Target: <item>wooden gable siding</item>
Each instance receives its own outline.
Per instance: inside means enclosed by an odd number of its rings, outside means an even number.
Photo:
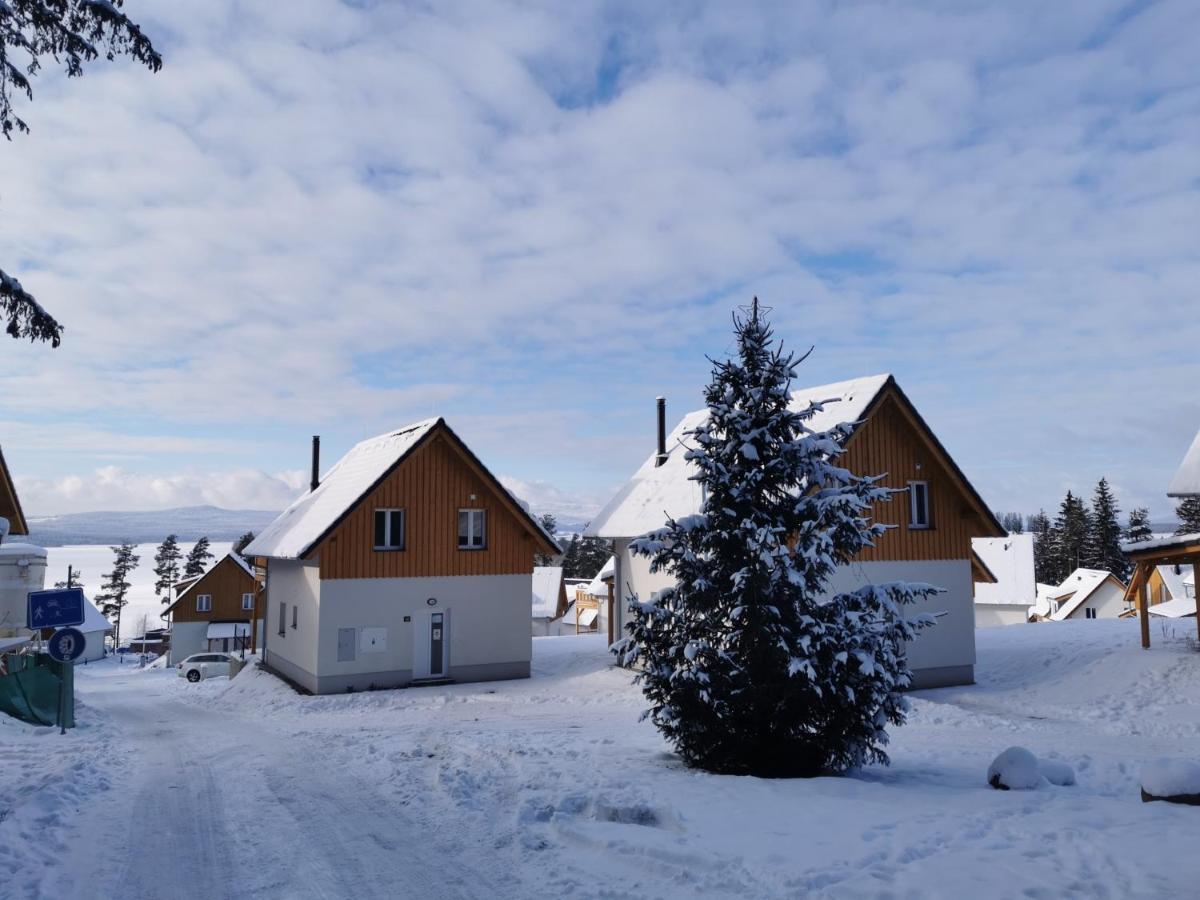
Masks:
[[[177,622],[248,620],[252,617],[252,611],[242,609],[242,594],[257,592],[257,583],[253,577],[229,557],[225,557],[215,565],[181,597],[172,610],[173,619]],[[196,596],[209,593],[212,597],[212,610],[199,613],[196,608]]]
[[[971,537],[995,536],[995,529],[983,521],[967,493],[953,476],[932,442],[926,438],[921,427],[892,393],[885,393],[848,443],[846,453],[838,462],[859,476],[886,475],[881,484],[888,487],[905,489],[910,481],[928,481],[931,528],[909,529],[910,510],[908,493],[895,494],[890,502],[875,503],[871,514],[877,523],[896,526],[876,541],[876,546],[862,551],[857,558],[862,561],[939,560],[971,559]]]
[[[0,516],[8,519],[10,527],[10,534],[20,536],[28,535],[28,528],[12,478],[1,451],[0,453]]]
[[[445,435],[438,434],[418,448],[360,502],[317,547],[321,579],[425,577],[531,573],[537,547],[531,532]],[[374,550],[374,510],[380,508],[405,508],[405,550]],[[486,549],[458,550],[458,510],[467,508],[487,509]]]

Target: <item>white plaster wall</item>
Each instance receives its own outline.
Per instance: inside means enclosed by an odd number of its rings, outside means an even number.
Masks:
[[[907,614],[931,613],[937,616],[937,624],[919,634],[908,648],[909,668],[918,669],[973,665],[975,661],[975,616],[970,564],[969,559],[957,560],[898,561],[854,563],[839,569],[830,581],[830,595],[857,588],[870,583],[877,584],[899,581],[928,583],[946,590],[923,603],[907,607]]]
[[[191,655],[205,651],[207,647],[207,636],[208,622],[173,622],[171,629],[171,644],[169,652],[169,665],[175,665]]]
[[[629,549],[630,539],[619,539],[614,542],[615,571],[614,592],[614,637],[618,640],[625,635],[624,627],[629,617],[627,605],[631,594],[637,596],[640,601],[645,602],[656,592],[673,585],[676,580],[666,572],[650,573],[650,559],[632,554]]]
[[[106,632],[102,630],[97,630],[84,633],[85,639],[85,648],[84,653],[75,661],[79,663],[94,661],[104,658],[104,645]]]
[[[973,586],[969,559],[955,560],[877,562],[854,563],[838,570],[831,579],[828,595],[855,589],[871,583],[902,581],[929,583],[947,590],[928,601],[908,608],[910,616],[921,611],[938,614],[937,624],[921,633],[908,647],[909,666],[913,669],[974,665],[975,659]],[[630,554],[627,540],[616,540],[615,545],[617,582],[626,587],[620,596],[627,599],[630,587],[644,602],[653,593],[675,582],[667,573],[650,574],[647,558]],[[623,627],[629,615],[623,600],[617,603],[618,624]],[[625,633],[618,629],[618,638]]]
[[[1027,623],[1029,607],[1017,604],[976,603],[975,608],[975,620],[976,628],[995,627]],[[980,585],[976,585],[977,590]]]
[[[448,667],[456,667],[511,663],[529,663],[533,652],[529,608],[533,574],[529,575],[471,576],[424,578],[322,580],[321,585],[321,615],[317,668],[308,670],[321,677],[412,670],[423,661],[414,657],[414,630],[433,612],[448,612],[447,636],[449,640]],[[337,662],[337,630],[353,626],[361,640],[361,628],[386,628],[386,651],[365,653],[359,645],[354,662]],[[278,637],[272,632],[267,636],[273,648]],[[428,655],[427,637],[419,648]],[[427,603],[430,598],[437,600],[433,607]]]
[[[316,675],[318,662],[318,634],[317,625],[322,601],[318,562],[271,559],[269,565],[263,635],[267,651],[267,663],[275,654],[306,672]],[[284,634],[280,636],[278,619],[281,602],[286,604]],[[298,607],[297,628],[291,628],[293,607]]]
[[[1086,618],[1085,610],[1089,608],[1097,609],[1096,618],[1117,618],[1128,609],[1123,599],[1124,591],[1110,580],[1106,580],[1088,599],[1071,613],[1068,619],[1082,619]]]

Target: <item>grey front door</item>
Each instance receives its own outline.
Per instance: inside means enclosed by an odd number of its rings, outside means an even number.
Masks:
[[[433,613],[431,617],[430,642],[430,674],[435,676],[444,674],[444,646],[445,634],[443,613]]]

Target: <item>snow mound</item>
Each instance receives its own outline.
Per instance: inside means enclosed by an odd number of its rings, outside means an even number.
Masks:
[[[1037,757],[1030,751],[1022,747],[1010,747],[997,756],[988,768],[987,783],[998,790],[1024,790],[1037,788],[1041,782],[1041,774]]]
[[[1161,758],[1148,763],[1143,769],[1141,775],[1141,787],[1144,794],[1159,798],[1193,795],[1200,797],[1200,763],[1181,759]]]
[[[1038,759],[1039,772],[1049,783],[1059,786],[1071,786],[1076,784],[1076,777],[1073,767],[1067,763],[1059,760]]]

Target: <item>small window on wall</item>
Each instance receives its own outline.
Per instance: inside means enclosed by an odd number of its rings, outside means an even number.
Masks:
[[[207,612],[212,610],[212,597],[208,594],[197,594],[196,611],[199,612]]]
[[[375,509],[374,514],[374,550],[403,550],[405,546],[405,509]]]
[[[298,606],[294,604],[292,608],[292,616],[291,625],[292,629],[296,629],[298,622]]]
[[[458,515],[458,549],[478,550],[486,548],[486,511],[481,509],[460,509]]]
[[[285,626],[286,620],[286,603],[280,602],[279,607],[278,634],[280,636],[285,636],[286,630]]]
[[[254,593],[243,593],[242,598],[242,610],[254,610]]]
[[[927,482],[919,481],[909,482],[910,508],[910,520],[909,527],[913,529],[927,529],[931,527],[929,503],[929,488]]]
[[[1085,617],[1088,619],[1095,619],[1097,616],[1097,610],[1093,608],[1087,608],[1085,611]]]

